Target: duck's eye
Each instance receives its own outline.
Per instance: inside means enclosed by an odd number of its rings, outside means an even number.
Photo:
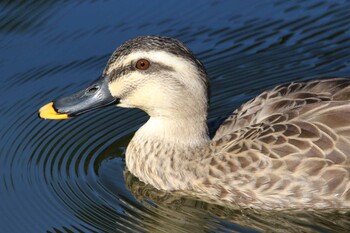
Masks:
[[[147,70],[149,68],[150,64],[151,63],[147,60],[145,59],[141,59],[139,60],[138,60],[136,64],[136,68],[140,70]]]

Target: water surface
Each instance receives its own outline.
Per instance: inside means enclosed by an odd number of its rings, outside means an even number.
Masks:
[[[0,2],[0,174],[0,232],[218,232],[346,232],[350,227],[350,213],[249,211],[227,209],[189,198],[180,197],[159,191],[140,182],[126,171],[124,157],[125,149],[134,132],[145,122],[147,116],[139,110],[108,108],[67,121],[45,121],[37,118],[37,109],[54,98],[66,95],[86,86],[99,76],[113,50],[126,40],[139,35],[164,35],[174,37],[186,43],[203,62],[210,76],[211,92],[209,120],[214,120],[231,112],[241,104],[264,90],[281,83],[327,76],[350,76],[350,1],[267,1],[254,0],[242,1],[135,1],[23,1]]]

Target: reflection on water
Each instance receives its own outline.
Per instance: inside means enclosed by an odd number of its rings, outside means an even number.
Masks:
[[[245,227],[251,229],[251,232],[263,231],[278,232],[313,232],[317,229],[337,231],[341,231],[350,227],[350,213],[324,210],[325,211],[312,212],[292,210],[284,211],[270,211],[247,209],[231,209],[218,205],[206,203],[192,198],[160,191],[149,185],[144,184],[126,170],[125,176],[128,187],[135,197],[151,210],[158,214],[152,216],[151,221],[155,221],[155,224],[151,224],[148,230],[153,231],[153,227],[158,230],[165,232],[170,229],[176,229],[176,232],[213,231],[221,231],[230,229],[239,230],[243,230],[239,226]],[[228,221],[223,224],[217,221],[219,218]],[[151,220],[144,218],[145,223]],[[230,222],[240,225],[236,226],[230,223]]]
[[[215,129],[215,119],[231,112],[242,103],[260,92],[277,84],[319,76],[350,76],[350,1],[260,1],[256,0],[231,2],[210,0],[193,2],[163,1],[158,0],[149,2],[83,1],[10,1],[0,3],[0,84],[0,224],[1,232],[172,232],[220,231],[257,232],[261,231],[282,232],[344,232],[350,228],[350,213],[304,212],[282,212],[227,209],[187,197],[161,192],[140,182],[125,170],[124,155],[125,149],[134,132],[148,117],[139,110],[116,109],[112,107],[70,120],[61,122],[40,120],[36,116],[38,108],[52,99],[78,90],[98,77],[113,50],[124,41],[137,35],[156,34],[171,36],[184,41],[204,63],[211,78],[211,105],[209,117]]]

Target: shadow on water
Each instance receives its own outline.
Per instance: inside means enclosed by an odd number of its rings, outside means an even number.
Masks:
[[[125,171],[124,155],[126,147],[133,134],[148,117],[138,110],[108,108],[67,121],[44,121],[37,118],[37,109],[52,99],[71,93],[86,85],[98,77],[113,50],[124,41],[139,35],[156,34],[171,36],[184,41],[204,63],[210,76],[211,88],[210,127],[215,130],[217,120],[260,92],[277,84],[323,76],[350,76],[350,1],[307,1],[243,1],[227,2],[211,0],[193,2],[156,0],[141,4],[137,1],[9,1],[0,3],[0,171],[0,232],[217,232],[267,232],[346,232],[350,227],[350,213],[330,212],[262,211],[231,209],[186,197],[160,191],[142,183]]]

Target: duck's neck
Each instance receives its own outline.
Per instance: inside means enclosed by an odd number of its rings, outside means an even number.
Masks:
[[[179,148],[190,148],[199,147],[209,142],[208,130],[205,117],[201,119],[194,117],[187,117],[183,119],[173,119],[161,117],[151,117],[136,133],[133,140],[141,142],[147,140],[153,139],[161,142],[164,144],[168,143],[175,146]]]
[[[154,186],[160,189],[170,190],[181,189],[190,189],[189,184],[185,184],[183,181],[184,176],[194,176],[192,163],[197,163],[194,161],[200,161],[203,155],[206,154],[209,147],[210,141],[207,131],[206,118],[200,119],[193,117],[188,117],[185,119],[173,119],[161,117],[151,117],[144,126],[139,129],[128,146],[126,156],[126,161],[128,169],[141,180]]]

